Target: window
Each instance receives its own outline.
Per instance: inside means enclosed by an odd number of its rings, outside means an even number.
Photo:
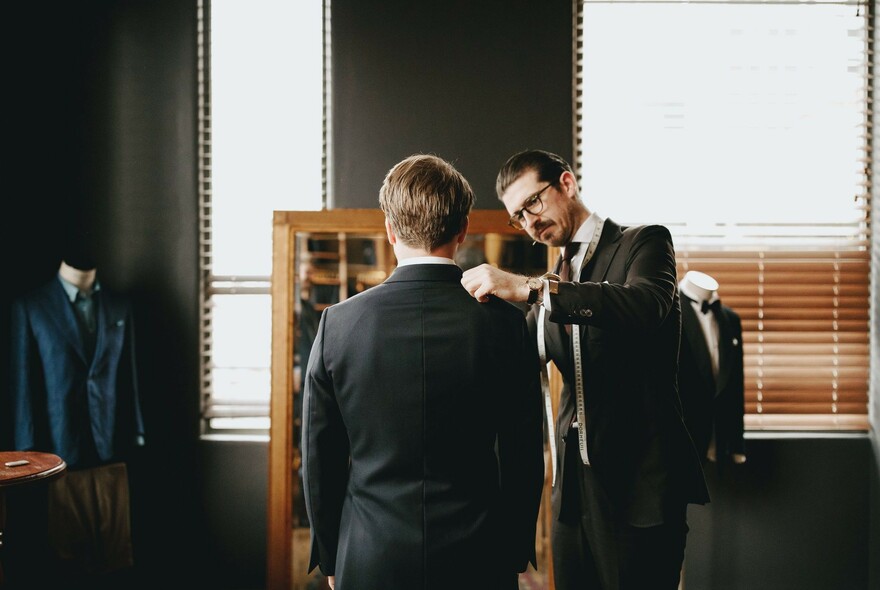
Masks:
[[[269,426],[271,305],[269,292],[272,260],[272,210],[316,210],[322,207],[324,190],[323,167],[323,7],[321,2],[294,3],[283,0],[201,0],[199,4],[200,98],[200,241],[202,312],[202,401],[203,433],[265,434]]]
[[[870,108],[873,3],[713,0],[674,2],[647,0],[575,0],[576,54],[573,71],[576,93],[575,163],[589,207],[622,223],[659,222],[673,230],[681,271],[700,269],[719,280],[721,298],[741,315],[745,329],[747,426],[752,429],[866,429],[869,351],[869,265],[872,116]],[[200,0],[200,41],[202,376],[204,433],[265,433],[268,426],[270,339],[271,211],[320,209],[326,198],[325,99],[330,81],[325,72],[328,2]]]
[[[589,207],[622,223],[661,222],[673,231],[680,271],[699,270],[718,279],[721,299],[736,310],[743,320],[746,388],[746,426],[750,429],[867,429],[871,151],[871,6],[842,2],[639,2],[586,0],[577,17],[576,103],[577,120],[576,155],[582,192]]]

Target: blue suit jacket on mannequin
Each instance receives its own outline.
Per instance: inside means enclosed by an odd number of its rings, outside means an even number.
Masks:
[[[97,329],[94,355],[89,358],[72,305],[57,277],[13,302],[11,322],[12,342],[11,383],[14,441],[16,450],[35,450],[57,454],[72,468],[91,466],[125,459],[133,448],[143,444],[144,427],[136,377],[133,318],[129,302],[106,288],[101,288],[96,307]]]

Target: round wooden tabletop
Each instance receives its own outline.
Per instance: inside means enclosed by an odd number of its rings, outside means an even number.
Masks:
[[[59,456],[49,453],[30,451],[5,451],[0,453],[0,487],[23,484],[55,477],[61,475],[66,469],[67,465]]]

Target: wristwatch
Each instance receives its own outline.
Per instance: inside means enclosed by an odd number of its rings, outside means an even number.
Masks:
[[[526,283],[530,291],[527,300],[527,304],[543,304],[543,299],[545,286],[549,285],[549,292],[554,295],[557,291],[558,283],[560,279],[559,275],[551,272],[547,272],[539,277],[531,277],[527,278]]]
[[[527,277],[526,283],[529,289],[529,294],[526,302],[530,305],[542,303],[543,299],[544,281],[541,277]]]
[[[558,293],[558,287],[561,277],[557,274],[549,272],[541,276],[542,281],[546,279],[549,294],[554,295]]]

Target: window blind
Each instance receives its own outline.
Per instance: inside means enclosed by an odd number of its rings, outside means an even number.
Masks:
[[[575,152],[583,199],[589,208],[623,223],[663,223],[673,232],[680,278],[689,270],[702,271],[718,280],[721,300],[740,315],[743,325],[747,428],[774,430],[866,430],[868,426],[871,155],[872,151],[873,4],[778,2],[637,2],[575,2]]]
[[[212,407],[212,380],[213,374],[211,369],[212,317],[209,292],[211,280],[211,135],[210,52],[210,0],[197,0],[198,104],[198,147],[199,243],[199,305],[200,387],[200,411],[202,418],[202,433],[208,424]]]
[[[867,390],[869,363],[868,321],[869,253],[857,244],[793,249],[774,248],[770,240],[764,235],[765,247],[719,248],[695,246],[682,237],[677,244],[679,277],[689,270],[700,270],[718,279],[720,300],[740,314],[743,328],[746,400],[746,426],[753,429],[867,429]]]
[[[199,161],[201,408],[202,434],[231,434],[263,436],[268,432],[270,387],[272,214],[275,209],[319,210],[325,188],[325,95],[329,88],[324,88],[324,4],[256,0],[245,3],[229,0],[198,0]]]

